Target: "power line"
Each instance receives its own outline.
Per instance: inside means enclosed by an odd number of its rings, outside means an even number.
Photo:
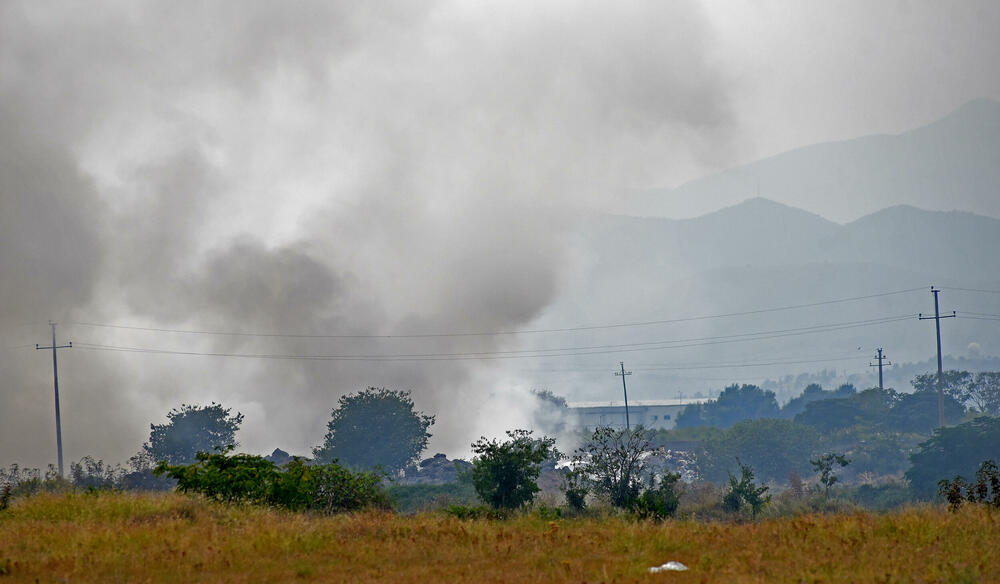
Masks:
[[[782,359],[770,360],[766,362],[729,362],[708,364],[704,363],[670,364],[656,363],[636,364],[632,370],[641,371],[705,369],[790,364],[820,363],[824,362],[857,360],[861,358],[855,353],[846,355],[826,356],[805,356]],[[604,371],[605,367],[574,367],[570,368],[536,368],[524,371],[531,373],[560,372],[597,372]]]
[[[242,332],[180,329],[123,325],[89,322],[73,322],[68,324],[81,326],[182,334],[193,334],[223,336],[323,339],[366,339],[419,338],[488,336],[568,332],[649,326],[743,316],[791,310],[850,302],[914,292],[925,289],[921,287],[815,302],[727,313],[635,322],[557,328],[475,332],[449,332],[377,335],[373,334],[314,334],[263,332]]]
[[[671,349],[760,340],[834,331],[911,320],[913,315],[898,316],[791,329],[696,339],[584,347],[448,353],[321,355],[301,355],[268,353],[254,354],[218,352],[183,351],[137,347],[128,347],[87,343],[77,343],[78,348],[138,353],[290,360],[337,361],[447,361],[558,357],[589,355]]]
[[[980,289],[972,288],[950,287],[944,286],[939,288],[942,290],[946,290],[961,291],[983,293],[1000,294],[1000,290],[996,290]]]

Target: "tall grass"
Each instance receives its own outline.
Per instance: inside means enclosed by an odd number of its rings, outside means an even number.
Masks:
[[[328,517],[246,506],[224,505],[178,494],[63,494],[17,498],[0,516],[0,581],[182,582],[275,581],[303,580],[357,582],[620,582],[643,581],[700,582],[863,582],[890,581],[963,582],[989,581],[1000,575],[1000,556],[994,552],[1000,531],[1000,514],[969,506],[952,515],[940,507],[915,507],[879,516],[867,513],[812,514],[747,523],[678,521],[638,522],[621,517],[585,518],[548,521],[529,514],[505,521],[478,520],[464,521],[435,512],[406,517],[377,511]],[[667,574],[647,574],[648,568],[671,560],[685,563],[690,571]]]

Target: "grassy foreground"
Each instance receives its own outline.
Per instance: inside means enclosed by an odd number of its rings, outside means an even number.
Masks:
[[[226,507],[179,494],[40,495],[18,500],[0,515],[0,582],[212,582],[216,581],[459,582],[984,582],[1000,580],[1000,514],[967,507],[955,515],[938,508],[917,508],[890,514],[811,515],[746,524],[675,522],[653,524],[617,518],[547,521],[528,516],[507,521],[462,521],[434,513],[408,517],[377,512],[323,517],[247,507]],[[690,571],[647,574],[647,567],[680,560]]]

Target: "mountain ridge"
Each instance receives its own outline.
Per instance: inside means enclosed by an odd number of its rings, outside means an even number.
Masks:
[[[670,217],[676,208],[694,209],[693,218],[746,199],[747,193],[762,191],[768,199],[802,208],[838,223],[847,223],[883,208],[900,204],[907,204],[931,210],[961,210],[1000,219],[1000,101],[980,99],[965,104],[939,120],[898,134],[877,134],[804,146],[688,182],[672,189],[653,189],[636,194],[633,205],[633,215]]]

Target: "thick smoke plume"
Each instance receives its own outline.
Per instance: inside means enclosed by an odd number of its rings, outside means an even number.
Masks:
[[[0,317],[4,349],[0,356],[0,463],[44,464],[54,460],[49,354],[34,351],[33,343],[48,343],[47,319],[59,321],[60,340],[75,341],[60,357],[66,456],[123,460],[138,449],[153,422],[179,403],[218,401],[246,414],[242,445],[253,452],[280,446],[302,455],[319,442],[336,397],[369,385],[412,390],[418,408],[437,415],[432,448],[461,454],[478,435],[528,423],[526,384],[498,360],[349,361],[284,359],[279,356],[473,353],[517,348],[517,336],[335,338],[197,334],[92,326],[112,324],[163,329],[371,336],[509,330],[526,327],[559,293],[573,256],[568,243],[574,208],[610,206],[609,196],[628,186],[655,184],[725,158],[731,124],[724,74],[712,65],[710,32],[694,2],[606,4],[267,2],[57,4],[7,1],[0,9]],[[106,351],[96,345],[204,353],[268,355],[255,358]]]

